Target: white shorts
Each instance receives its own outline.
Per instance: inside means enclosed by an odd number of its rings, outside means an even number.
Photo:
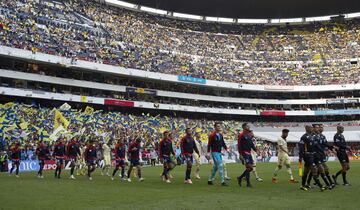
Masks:
[[[290,159],[288,155],[286,154],[284,155],[282,155],[278,156],[278,165],[290,165]]]
[[[193,153],[193,158],[195,162],[196,165],[201,165],[201,162],[200,157],[197,153]]]
[[[256,166],[257,160],[257,153],[255,152],[251,152],[251,154],[253,161],[253,166]]]
[[[111,165],[111,158],[109,157],[104,157],[103,161],[104,159],[104,165],[106,166],[107,165]]]

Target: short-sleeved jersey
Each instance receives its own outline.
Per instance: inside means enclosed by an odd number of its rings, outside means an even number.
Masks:
[[[336,133],[334,136],[334,143],[338,148],[339,146],[339,150],[341,151],[345,151],[347,147],[346,144],[345,138],[343,134],[339,133]]]
[[[287,155],[288,152],[287,141],[281,137],[277,140],[278,149],[278,153],[279,157],[281,155]],[[281,148],[280,150],[280,146],[284,149],[282,150]],[[283,151],[284,150],[286,151]]]
[[[111,149],[110,148],[107,144],[103,144],[102,146],[103,152],[103,156],[106,157],[110,157],[111,153]]]

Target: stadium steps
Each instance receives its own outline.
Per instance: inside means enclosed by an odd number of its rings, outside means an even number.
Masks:
[[[245,50],[246,50],[246,48],[244,44],[239,36],[236,36],[237,39],[240,44],[242,49]]]

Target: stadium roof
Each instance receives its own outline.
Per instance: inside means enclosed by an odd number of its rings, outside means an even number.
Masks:
[[[204,16],[235,18],[252,18],[256,19],[263,18],[269,19],[270,18],[290,18],[307,17],[331,15],[335,15],[349,13],[360,12],[360,0],[279,0],[122,0],[124,1],[144,6],[175,12],[199,15]]]

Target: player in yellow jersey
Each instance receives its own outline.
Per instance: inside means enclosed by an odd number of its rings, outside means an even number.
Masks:
[[[253,168],[252,172],[255,176],[255,177],[258,182],[262,182],[263,180],[258,174],[256,168],[257,170],[256,166],[257,160],[257,151],[256,151],[252,149],[251,150],[251,154],[253,161]],[[250,134],[254,137],[252,138],[253,140],[253,144],[254,144],[256,148],[257,146],[257,139],[254,135],[253,131],[250,131]]]
[[[274,172],[274,174],[272,180],[273,183],[277,183],[278,182],[277,177],[278,172],[282,167],[284,165],[286,166],[288,174],[289,174],[290,178],[289,182],[292,183],[297,183],[299,182],[295,180],[292,174],[292,170],[291,170],[289,154],[287,144],[286,138],[288,137],[289,130],[287,129],[283,129],[282,132],[282,136],[278,139],[277,143],[278,151],[278,165]]]
[[[102,175],[106,174],[106,176],[110,176],[109,173],[109,172],[111,165],[111,149],[109,145],[105,143],[104,143],[100,146],[102,146],[103,164],[103,167],[101,172],[101,176]]]
[[[199,154],[195,152],[194,151],[193,156],[195,163],[196,169],[195,173],[195,177],[196,179],[200,179],[200,173],[199,175],[201,163],[201,155],[205,153],[204,152],[203,146],[201,140],[201,136],[200,132],[197,132],[195,136],[196,140],[195,138],[196,147],[198,148],[199,152]]]

